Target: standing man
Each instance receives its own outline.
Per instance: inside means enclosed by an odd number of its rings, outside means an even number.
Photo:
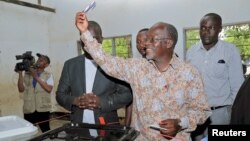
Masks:
[[[85,14],[79,11],[76,15],[76,25],[81,34],[81,39],[85,44],[85,48],[86,50],[102,68],[108,74],[115,77],[130,83],[133,91],[133,104],[132,125],[136,130],[140,131],[140,134],[136,140],[142,141],[163,140],[175,138],[183,140],[190,140],[190,131],[194,130],[197,124],[201,124],[207,119],[210,114],[210,109],[208,106],[207,100],[203,90],[202,80],[197,70],[189,64],[185,64],[182,60],[175,56],[174,51],[178,36],[176,28],[170,24],[161,22],[157,23],[150,28],[147,34],[146,51],[146,59],[142,58],[136,58],[126,59],[114,57],[106,54],[102,51],[101,46],[92,36],[88,29],[88,25],[89,23]],[[155,130],[148,127],[153,124],[166,129],[163,130]]]
[[[137,33],[136,40],[136,45],[137,49],[144,59],[145,57],[146,59],[146,46],[147,32],[149,30],[148,28],[144,28],[142,29]]]
[[[23,96],[24,102],[23,108],[24,116],[25,119],[33,124],[41,122],[39,126],[42,132],[46,132],[46,131],[50,130],[49,121],[51,106],[51,96],[50,94],[53,88],[54,83],[52,74],[44,70],[50,63],[50,60],[48,56],[37,53],[38,58],[39,56],[38,60],[34,66],[36,67],[34,68],[30,68],[29,72],[25,72],[25,73],[24,77],[22,71],[18,71],[19,75],[18,82],[18,89],[20,93],[24,92]],[[46,121],[48,122],[44,122],[42,121]]]
[[[88,53],[84,49],[84,44],[83,46],[84,54],[66,61],[64,65],[58,87],[56,94],[56,99],[59,104],[71,112],[71,120],[74,122],[80,122],[96,124],[100,124],[99,117],[103,117],[107,125],[108,124],[119,124],[119,121],[117,113],[117,109],[126,106],[132,100],[132,96],[130,88],[128,84],[124,82],[109,76],[99,67]],[[103,39],[102,35],[102,31],[100,25],[94,21],[90,21],[88,29],[93,37],[101,44]],[[96,136],[95,132],[90,131],[90,136]]]
[[[201,41],[199,44],[195,45],[188,50],[187,55],[187,61],[194,65],[199,71],[202,74],[204,83],[205,91],[208,97],[208,101],[213,113],[210,119],[212,124],[217,124],[221,125],[225,124],[229,124],[230,120],[231,110],[232,105],[235,99],[237,93],[244,79],[243,74],[240,54],[236,46],[234,45],[218,39],[218,36],[222,29],[222,19],[218,14],[214,13],[209,13],[202,18],[200,22],[200,35]],[[208,121],[205,127],[210,123]],[[197,139],[199,140],[199,136]]]

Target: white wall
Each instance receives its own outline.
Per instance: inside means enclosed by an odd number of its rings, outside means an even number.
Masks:
[[[48,54],[51,59],[51,69],[55,78],[55,90],[57,87],[58,81],[64,61],[72,57],[77,56],[76,42],[79,38],[79,34],[74,25],[74,17],[76,12],[83,10],[88,3],[92,2],[92,0],[43,0],[46,6],[50,6],[56,8],[56,13],[48,12],[21,6],[7,3],[0,1],[0,68],[0,109],[3,115],[15,114],[22,115],[22,101],[19,99],[16,85],[17,75],[13,70],[16,63],[15,56],[29,50],[33,51],[33,55],[38,52]],[[221,15],[223,19],[223,23],[230,23],[250,21],[250,0],[150,0],[96,0],[97,5],[96,8],[88,13],[89,19],[99,22],[103,29],[104,37],[132,34],[132,44],[134,56],[138,57],[139,55],[135,47],[135,37],[138,30],[145,27],[149,27],[158,21],[169,22],[177,27],[179,34],[179,40],[176,47],[176,51],[180,57],[184,58],[183,39],[183,28],[192,27],[198,27],[201,17],[207,13],[211,12],[215,12]],[[9,102],[15,102],[16,104],[12,104]]]
[[[16,60],[15,55],[20,55],[27,51],[32,51],[34,56],[38,52],[46,54],[50,53],[49,52],[49,43],[48,18],[50,17],[51,13],[46,12],[12,4],[0,2],[0,60],[0,79],[1,77],[0,86],[0,99],[1,113],[2,115],[11,114],[22,114],[21,107],[22,101],[19,99],[16,85],[17,79],[17,75],[14,71],[15,64],[22,60]]]

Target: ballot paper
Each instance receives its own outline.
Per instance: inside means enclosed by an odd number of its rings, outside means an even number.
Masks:
[[[160,127],[158,124],[153,124],[149,126],[149,128],[154,129],[159,131],[162,130],[168,130],[168,129]]]
[[[86,13],[85,14],[89,12],[87,11],[93,10],[96,6],[96,2],[94,1],[88,5],[82,12]]]

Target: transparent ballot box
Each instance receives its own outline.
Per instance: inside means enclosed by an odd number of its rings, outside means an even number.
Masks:
[[[24,119],[17,116],[3,116],[5,117],[0,117],[0,141],[26,141],[32,138],[38,131],[37,127],[34,126],[29,122],[25,120]]]

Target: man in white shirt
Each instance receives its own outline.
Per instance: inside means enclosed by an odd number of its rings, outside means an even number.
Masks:
[[[234,45],[218,39],[218,36],[222,29],[222,21],[221,17],[217,14],[213,13],[209,13],[202,18],[200,22],[200,34],[201,42],[195,45],[188,50],[187,55],[187,61],[194,65],[199,71],[202,75],[204,83],[205,92],[207,95],[209,104],[213,113],[210,118],[211,123],[207,122],[206,128],[208,124],[216,124],[220,125],[225,124],[229,124],[231,112],[231,108],[236,96],[239,89],[244,80],[243,75],[241,60],[240,54],[238,48]],[[201,140],[198,137],[197,140]]]

